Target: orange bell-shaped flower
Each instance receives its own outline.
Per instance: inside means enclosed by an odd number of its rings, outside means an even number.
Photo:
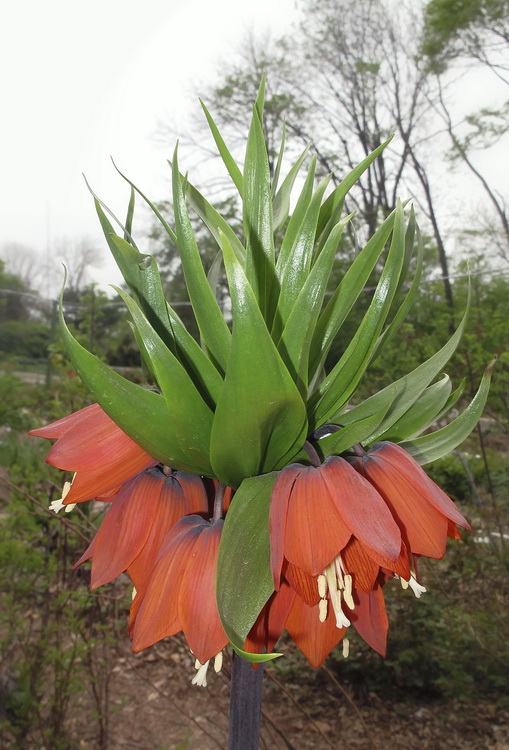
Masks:
[[[68,492],[65,497],[64,504],[76,503],[106,494],[150,466],[154,466],[158,463],[141,448],[116,425],[98,404],[93,404],[41,428],[30,430],[29,435],[47,438],[57,438],[56,443],[51,448],[46,461],[57,468],[77,473]]]
[[[449,497],[426,474],[416,461],[401,446],[388,442],[381,442],[376,444],[362,456],[350,457],[348,461],[378,492],[383,498],[400,528],[402,537],[409,550],[414,554],[440,559],[445,553],[447,536],[458,537],[457,524],[470,530],[470,526]]]
[[[182,630],[192,651],[201,664],[205,664],[225,647],[228,641],[221,624],[216,606],[215,585],[218,549],[223,525],[222,519],[210,522],[197,515],[183,517],[166,537],[149,581],[138,591],[131,608],[130,626],[133,642],[133,651],[138,652],[158,641]]]
[[[138,590],[149,579],[165,536],[183,516],[208,511],[208,502],[206,492],[200,477],[179,472],[167,476],[155,468],[149,468],[124,484],[113,498],[103,521],[90,546],[76,564],[74,568],[92,557],[91,587],[95,588],[111,581],[126,570]]]

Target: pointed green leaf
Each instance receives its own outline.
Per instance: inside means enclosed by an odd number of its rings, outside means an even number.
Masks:
[[[281,142],[275,167],[274,172],[271,188],[271,193],[274,200],[274,196],[275,197],[279,180],[281,169],[285,146],[286,134],[286,122],[287,121],[283,120],[282,133]]]
[[[280,188],[275,195],[273,205],[273,216],[274,230],[276,231],[282,227],[286,221],[288,217],[290,209],[290,199],[293,186],[298,173],[309,151],[307,146],[300,156],[291,168],[284,180]]]
[[[230,343],[230,332],[208,282],[187,210],[178,167],[177,150],[175,150],[173,162],[173,200],[176,230],[176,244],[179,251],[189,296],[202,338],[212,358],[224,372],[226,365]]]
[[[422,238],[415,219],[415,212],[413,206],[411,204],[407,227],[405,235],[405,255],[398,285],[396,293],[398,293],[405,282],[407,278],[411,261],[413,254],[416,233],[418,233],[418,256],[420,248],[422,255]],[[419,241],[421,245],[419,249]]]
[[[315,242],[316,224],[321,203],[324,193],[329,181],[328,176],[316,190],[308,206],[288,254],[283,255],[283,247],[278,260],[278,277],[280,281],[280,292],[274,319],[272,335],[276,342],[286,323],[297,298],[303,287],[308,277],[312,263]]]
[[[241,265],[245,265],[245,260],[246,252],[244,247],[230,225],[193,185],[187,180],[186,185],[185,195],[193,209],[204,223],[220,247],[221,243],[219,229],[226,235]],[[170,167],[173,165],[170,160],[169,163]],[[185,179],[181,174],[181,180]]]
[[[133,217],[134,216],[135,202],[135,189],[131,186],[130,194],[130,198],[126,217],[125,226],[124,238],[127,242],[131,238]]]
[[[160,222],[172,241],[176,244],[176,235],[155,205],[127,176],[122,173],[113,160],[112,160],[115,168],[122,178],[138,193],[151,209]]]
[[[350,172],[345,177],[341,182],[329,196],[322,206],[318,223],[317,233],[319,237],[330,220],[335,224],[337,221],[337,210],[342,206],[344,199],[351,188],[355,184],[365,171],[388,145],[392,139],[393,136],[378,147]]]
[[[331,372],[313,393],[308,403],[308,411],[313,430],[330,420],[332,415],[349,399],[360,381],[369,362],[371,354],[391,306],[399,278],[404,255],[404,218],[402,206],[399,202],[396,211],[393,235],[390,250],[370,305],[358,329],[343,355]]]
[[[202,100],[199,100],[207,120],[208,124],[221,157],[228,171],[228,172],[238,191],[241,197],[243,194],[243,179],[241,171],[233,158],[224,141],[210,113]]]
[[[212,429],[210,453],[215,476],[229,486],[238,487],[244,478],[272,470],[300,449],[305,439],[307,426],[304,403],[270,336],[251,287],[227,240],[223,236],[223,253],[232,302],[233,329],[230,353],[222,392],[218,400]]]
[[[448,413],[451,408],[455,405],[461,396],[464,390],[466,382],[466,378],[463,378],[458,387],[451,393],[442,409],[435,418],[434,422],[440,420],[444,415]],[[426,427],[431,426],[427,425]]]
[[[208,457],[209,451],[210,433],[212,425],[212,411],[202,398],[188,374],[181,364],[165,345],[149,323],[134,300],[117,288],[117,292],[122,298],[127,306],[142,340],[153,371],[166,403],[168,413],[173,427],[179,435],[182,443],[189,454],[195,457],[195,463],[209,468],[207,474],[211,474]]]
[[[68,354],[83,382],[97,402],[116,424],[153,458],[174,468],[198,474],[211,473],[208,464],[202,464],[182,440],[179,432],[172,423],[164,398],[123,378],[80,345],[72,335],[66,325],[60,303],[60,326],[62,335]]]
[[[378,440],[386,440],[397,443],[420,434],[428,426],[434,423],[447,401],[452,389],[450,378],[445,374],[441,380],[425,389],[412,405],[386,432],[379,436]]]
[[[458,345],[465,326],[470,306],[470,293],[466,310],[460,325],[446,344],[430,358],[407,375],[399,379],[344,414],[338,412],[330,421],[337,420],[344,424],[356,419],[360,419],[367,413],[372,413],[378,402],[389,388],[395,395],[392,405],[379,427],[368,439],[367,443],[373,443],[395,423],[411,406],[451,358]]]
[[[481,416],[489,393],[491,374],[495,361],[494,359],[485,371],[479,388],[471,403],[464,412],[451,422],[447,426],[432,433],[424,435],[413,440],[402,442],[401,445],[419,464],[424,465],[440,458],[448,454],[464,441],[475,427]]]
[[[393,228],[395,215],[393,211],[370,239],[346,272],[339,286],[331,297],[318,321],[312,343],[310,359],[310,372],[313,376],[321,371],[332,343],[348,314],[357,300],[381,254]]]
[[[345,426],[340,430],[319,440],[314,444],[324,458],[331,455],[339,455],[344,452],[351,449],[354,445],[362,444],[371,433],[376,429],[383,419],[389,408],[392,401],[392,394],[388,392],[384,394],[384,398],[378,405],[380,408],[375,412]]]
[[[393,338],[406,318],[419,292],[423,261],[423,247],[421,233],[417,226],[417,231],[418,241],[417,246],[418,250],[415,273],[411,286],[406,295],[403,302],[397,312],[390,324],[383,333],[378,340],[372,355],[370,365]],[[415,228],[415,222],[412,222],[413,211],[409,217]],[[407,229],[406,238],[408,238],[410,228]],[[406,247],[408,247],[408,239],[405,240]],[[413,243],[413,229],[411,233]]]
[[[263,654],[246,652],[236,646],[232,643],[232,647],[237,654],[245,660],[251,663],[264,663],[275,659],[284,655],[276,652],[270,653],[261,653]]]
[[[222,384],[222,378],[217,369],[185,327],[179,317],[166,302],[156,262],[152,256],[141,254],[122,238],[115,234],[99,206],[98,212],[105,231],[112,229],[106,236],[125,280],[148,321],[171,351],[182,363],[191,375],[201,394],[210,403],[216,403]]]
[[[218,610],[224,630],[234,647],[243,649],[245,639],[263,607],[273,592],[274,588],[270,567],[269,510],[272,489],[277,476],[276,471],[272,473],[245,479],[235,494],[225,519],[218,556],[216,583],[216,597]]]
[[[262,126],[256,105],[255,104],[248,137],[244,170],[243,219],[246,245],[246,276],[253,290],[262,314],[266,318],[274,277],[275,256],[272,215],[272,202],[269,166]]]
[[[286,270],[292,261],[292,250],[298,239],[300,228],[305,217],[313,196],[315,174],[317,158],[314,155],[311,160],[306,178],[283,238],[277,261],[276,268],[277,276],[280,282],[285,274]]]
[[[345,225],[350,217],[348,217],[333,229],[323,250],[310,272],[295,301],[282,335],[278,345],[278,349],[303,397],[307,396],[309,352],[316,324],[322,305],[328,281],[339,242]]]

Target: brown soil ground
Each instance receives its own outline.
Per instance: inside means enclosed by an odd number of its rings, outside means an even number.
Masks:
[[[261,748],[265,750],[310,750],[316,748],[369,750],[509,750],[509,713],[490,703],[464,704],[456,701],[426,703],[408,701],[398,704],[388,703],[372,693],[362,705],[352,698],[350,692],[338,684],[327,669],[313,670],[302,661],[302,670],[287,683],[274,667],[266,669]],[[75,697],[69,729],[74,737],[79,737],[79,747],[87,750],[133,748],[141,750],[215,750],[226,747],[229,688],[228,684],[229,662],[218,676],[210,670],[208,687],[192,687],[193,663],[188,651],[178,639],[170,639],[145,653],[133,656],[126,641],[121,647],[121,653],[111,670],[109,689],[108,723],[101,743],[89,696],[84,693]]]

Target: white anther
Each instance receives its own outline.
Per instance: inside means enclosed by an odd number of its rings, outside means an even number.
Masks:
[[[318,576],[317,582],[318,586],[318,593],[320,597],[320,598],[324,598],[326,596],[327,590],[327,580],[324,574]]]
[[[352,576],[348,574],[344,576],[344,582],[345,586],[343,594],[343,598],[347,607],[351,610],[355,609],[355,605],[352,594]]]
[[[221,650],[214,658],[214,671],[218,674],[221,670],[223,662],[223,654]]]
[[[342,609],[341,602],[342,598],[341,591],[338,590],[335,595],[334,599],[331,598],[336,619],[336,625],[338,628],[349,627],[351,624],[349,620],[345,615]]]
[[[409,582],[403,578],[401,576],[400,578],[400,582],[403,590],[405,590],[408,588],[409,584]]]
[[[49,509],[57,513],[64,508],[66,513],[69,513],[72,509],[76,507],[76,504],[70,504],[64,505],[64,501],[71,488],[71,482],[65,482],[64,485],[61,498],[50,503]]]
[[[319,621],[323,623],[326,620],[327,616],[327,611],[328,607],[326,599],[320,599],[319,604]]]
[[[417,582],[417,580],[412,576],[411,576],[408,582],[416,598],[420,598],[421,594],[426,592],[426,588]]]
[[[348,658],[350,649],[350,642],[348,638],[343,638],[342,645],[342,652],[344,659]]]
[[[194,667],[198,670],[195,676],[193,677],[192,682],[193,685],[197,685],[203,687],[207,686],[206,676],[210,660],[206,661],[203,665],[197,659]],[[197,668],[196,664],[200,665]]]
[[[336,573],[337,578],[339,586],[342,590],[344,588],[345,584],[343,576],[344,572],[344,568],[341,556],[339,555],[335,558],[334,562]]]

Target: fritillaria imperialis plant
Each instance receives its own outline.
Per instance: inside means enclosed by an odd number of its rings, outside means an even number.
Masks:
[[[229,641],[242,657],[253,662],[271,659],[278,638],[285,629],[315,668],[341,640],[348,654],[348,630],[353,627],[378,653],[385,654],[388,625],[382,589],[395,578],[420,597],[418,557],[442,558],[447,537],[459,538],[458,527],[470,528],[454,504],[420,467],[454,449],[471,432],[483,409],[489,386],[489,371],[468,409],[439,430],[427,432],[461,397],[443,370],[458,345],[466,318],[440,350],[410,373],[360,402],[355,391],[381,349],[389,346],[417,294],[422,270],[422,242],[413,212],[399,203],[359,252],[335,289],[328,288],[345,227],[353,219],[342,211],[348,191],[388,144],[383,143],[330,191],[328,177],[315,187],[315,158],[311,159],[291,216],[290,193],[308,158],[306,149],[280,181],[285,138],[271,179],[262,125],[264,92],[262,84],[252,115],[243,170],[234,161],[208,111],[204,108],[216,144],[243,205],[243,237],[239,236],[179,170],[176,150],[172,162],[174,227],[133,184],[126,222],[117,235],[100,200],[94,201],[107,242],[131,293],[118,290],[129,310],[141,357],[155,387],[148,389],[125,380],[75,341],[61,315],[61,329],[70,358],[97,403],[32,433],[56,440],[47,459],[52,465],[76,473],[57,509],[94,498],[110,505],[100,529],[77,565],[92,559],[92,588],[107,583],[126,570],[135,587],[129,626],[135,652],[182,630],[197,661],[196,681],[203,683],[209,659],[220,669],[221,653]],[[201,340],[195,340],[164,297],[155,259],[139,251],[131,235],[135,194],[147,202],[178,249]],[[376,266],[382,269],[368,308],[337,362],[329,364],[330,348]],[[197,213],[217,243],[218,255],[210,270],[204,268],[188,212]],[[231,304],[225,316],[214,294],[222,265],[226,274]],[[408,292],[396,310],[393,303],[403,287]]]

